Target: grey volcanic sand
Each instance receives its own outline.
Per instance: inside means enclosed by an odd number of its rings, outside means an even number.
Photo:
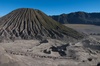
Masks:
[[[100,26],[94,25],[81,24],[65,24],[66,26],[76,30],[79,31],[89,34],[92,33],[100,33]]]
[[[67,54],[67,55],[63,57],[58,54],[60,53],[51,51],[51,54],[47,54],[43,52],[43,50],[48,49],[52,46],[58,46],[65,45],[66,43],[61,41],[52,39],[48,39],[49,42],[48,43],[44,43],[40,44],[40,41],[36,40],[17,40],[13,42],[1,43],[0,44],[0,66],[96,66],[97,64],[100,60],[100,53],[96,53],[96,50],[89,49],[89,46],[88,48],[83,46],[84,43],[88,43],[87,42],[86,40],[79,41],[81,42],[75,43],[73,46],[71,42],[70,45],[71,46],[65,47],[68,49],[65,51]],[[89,61],[88,58],[92,58],[92,61]]]

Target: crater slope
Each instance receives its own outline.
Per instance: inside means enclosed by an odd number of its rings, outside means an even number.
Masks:
[[[63,25],[62,25],[51,18],[44,13],[39,10],[35,9],[27,8],[19,8],[21,9],[17,9],[4,16],[1,18],[0,19],[0,36],[4,38],[12,39],[14,38],[29,39],[35,39],[33,38],[37,39],[39,38],[40,40],[40,37],[48,37],[56,39],[69,38],[69,37],[77,39],[79,39],[83,37],[82,34],[81,34],[74,30]]]

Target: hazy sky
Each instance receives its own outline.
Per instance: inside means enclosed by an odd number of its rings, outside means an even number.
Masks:
[[[0,0],[0,16],[2,16],[10,12],[15,9],[20,8],[24,8],[22,7],[27,8],[31,8],[38,9],[44,12],[49,15],[55,15],[63,13],[68,13],[78,11],[93,12],[100,12],[100,0]]]

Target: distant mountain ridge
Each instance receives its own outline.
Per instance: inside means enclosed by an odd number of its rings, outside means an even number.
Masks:
[[[73,24],[91,24],[100,25],[100,13],[90,13],[84,12],[78,11],[80,12],[75,12],[67,14],[55,15],[51,16],[53,19],[63,24],[68,24],[66,23]]]

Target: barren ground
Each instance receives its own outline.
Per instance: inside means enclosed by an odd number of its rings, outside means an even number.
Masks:
[[[80,41],[76,42],[71,42],[69,43],[63,42],[59,40],[51,39],[47,39],[48,42],[39,43],[41,42],[37,40],[15,40],[14,42],[8,41],[10,42],[4,42],[0,43],[0,66],[97,66],[97,65],[100,61],[100,36],[94,35],[90,35],[89,38],[86,38]],[[89,34],[90,33],[98,33],[100,32],[100,28],[99,26],[89,25],[73,25],[69,24],[66,26],[68,26],[75,29],[76,30]],[[56,47],[56,51],[54,51],[54,50],[50,48],[52,47]],[[63,54],[65,53],[65,55],[63,56],[60,55]],[[62,49],[62,47],[64,48],[66,49]]]

